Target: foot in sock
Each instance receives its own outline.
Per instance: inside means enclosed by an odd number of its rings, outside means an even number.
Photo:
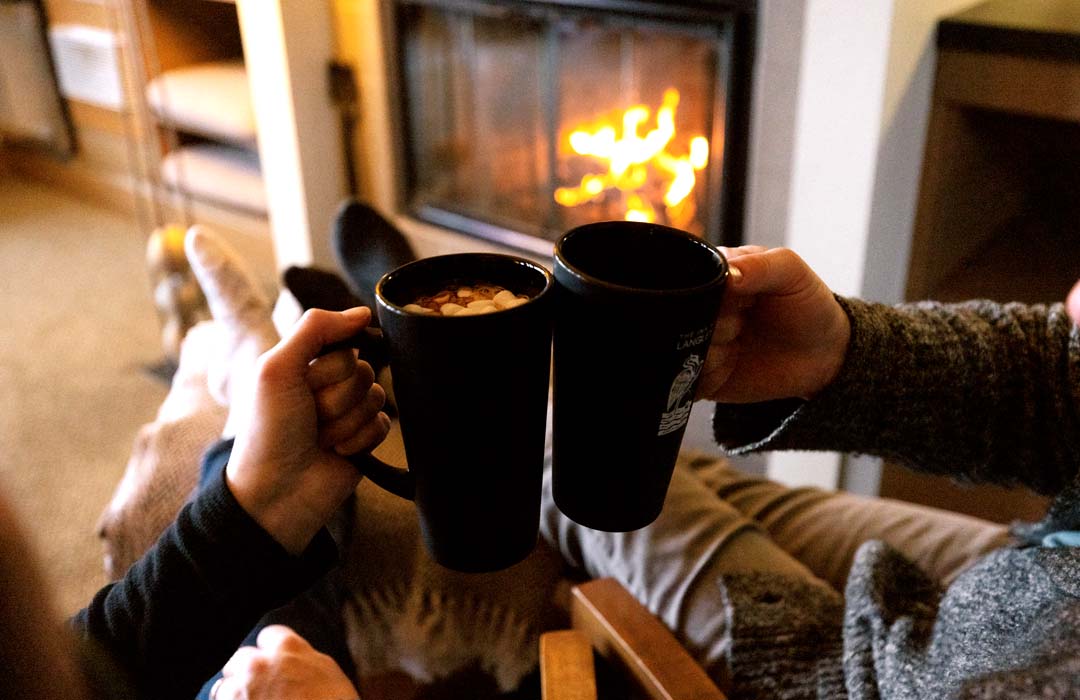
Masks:
[[[284,273],[282,279],[285,288],[303,311],[313,308],[340,311],[360,305],[371,305],[374,301],[367,302],[357,297],[337,274],[312,267],[290,266]],[[388,364],[389,360],[385,343],[368,330],[379,328],[374,306],[371,306],[373,314],[369,329],[359,336],[357,347],[359,358],[370,364],[376,376],[376,380],[384,389],[387,395],[384,411],[391,416],[396,416],[396,403]]]
[[[312,267],[289,266],[282,275],[282,282],[305,311],[312,308],[340,311],[367,303],[354,294],[344,280],[335,273]]]
[[[188,232],[185,242],[185,250],[192,269],[205,295],[213,317],[220,327],[221,349],[212,359],[208,371],[208,383],[211,395],[222,405],[232,406],[232,397],[246,390],[255,359],[279,341],[279,337],[273,323],[271,305],[241,258],[226,242],[204,227],[194,225]]]
[[[416,259],[416,254],[403,234],[372,207],[351,199],[345,202],[335,216],[332,233],[333,248],[342,271],[354,294],[360,298],[364,304],[374,308],[374,288],[379,279],[387,272]]]
[[[369,304],[351,292],[348,286],[337,274],[312,267],[289,266],[282,275],[283,284],[305,311],[312,308],[341,311],[357,306]],[[369,362],[377,376],[389,362],[385,343],[376,338],[377,334],[365,332],[358,339],[359,358]],[[370,328],[378,328],[375,306],[370,306],[373,314]]]

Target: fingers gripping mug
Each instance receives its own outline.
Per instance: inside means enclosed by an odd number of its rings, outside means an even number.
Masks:
[[[408,469],[390,466],[367,454],[356,458],[357,466],[376,483],[416,502],[421,531],[428,550],[439,564],[459,571],[478,572],[503,569],[525,558],[537,544],[550,372],[552,276],[546,269],[525,259],[508,255],[468,253],[423,258],[388,273],[376,285],[377,312],[390,363]],[[479,315],[446,316],[405,309],[416,300],[448,288],[482,284],[495,285],[526,299],[506,309]]]
[[[607,531],[631,531],[651,523],[660,513],[691,409],[694,395],[727,278],[728,264],[717,248],[685,232],[654,224],[621,221],[590,224],[571,230],[555,244],[553,419],[553,492],[556,505],[567,517],[584,526]]]

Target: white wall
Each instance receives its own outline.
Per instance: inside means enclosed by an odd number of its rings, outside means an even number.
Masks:
[[[846,294],[860,293],[886,78],[892,2],[880,0],[764,0],[759,35],[760,50],[752,127],[755,137],[751,165],[747,242],[765,245],[786,245],[800,254],[834,290]],[[842,456],[837,454],[782,452],[768,456],[768,475],[787,483],[834,487],[840,484]],[[791,23],[792,15],[801,15],[801,26]]]
[[[259,142],[259,153],[268,202],[268,212],[278,268],[283,270],[290,265],[315,265],[329,269],[333,264],[329,233],[332,217],[346,193],[344,162],[338,116],[330,100],[327,82],[327,66],[334,54],[333,18],[329,1],[291,0],[238,0],[237,6]]]
[[[889,303],[902,301],[904,296],[927,125],[931,102],[935,67],[935,26],[941,17],[961,11],[980,0],[901,0],[895,4],[879,145],[869,223],[861,295],[867,299]],[[840,486],[850,491],[873,495],[879,492],[882,462],[874,458],[850,456],[844,459]]]

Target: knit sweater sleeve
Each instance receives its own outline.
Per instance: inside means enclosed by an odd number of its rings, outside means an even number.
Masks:
[[[1080,452],[1080,334],[1060,305],[1034,306],[977,301],[960,304],[923,303],[889,306],[837,297],[852,322],[852,337],[843,367],[834,382],[811,401],[784,401],[750,405],[717,405],[713,428],[718,442],[734,454],[758,450],[824,450],[878,455],[913,468],[972,481],[1027,486],[1047,495],[1057,493],[1076,479]]]
[[[121,580],[102,589],[71,621],[76,633],[100,646],[130,675],[139,696],[158,700],[189,699],[225,662],[264,613],[281,605],[310,586],[336,562],[336,547],[326,530],[321,532],[301,556],[291,556],[242,509],[225,484],[223,473],[218,473],[182,511],[151,550],[129,570]]]

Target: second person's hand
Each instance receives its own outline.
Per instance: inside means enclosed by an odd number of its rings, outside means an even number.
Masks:
[[[786,248],[768,249],[758,246],[724,249],[732,269],[697,391],[697,398],[729,403],[745,403],[792,397],[810,399],[832,381],[842,365],[850,337],[850,321],[826,285],[797,254]]]
[[[375,448],[388,434],[391,421],[381,410],[386,397],[367,362],[357,360],[353,350],[345,349],[322,355],[323,347],[352,337],[370,322],[372,312],[364,306],[339,312],[308,310],[283,340],[261,356],[256,368],[255,388],[249,413],[251,421],[238,434],[226,472],[226,481],[240,505],[290,553],[300,553],[356,486],[361,474],[345,457]]]
[[[210,694],[211,700],[353,700],[359,697],[356,688],[332,658],[315,650],[306,640],[290,628],[280,625],[270,625],[259,632],[255,646],[241,647],[226,664],[222,670],[222,676],[214,685]]]

